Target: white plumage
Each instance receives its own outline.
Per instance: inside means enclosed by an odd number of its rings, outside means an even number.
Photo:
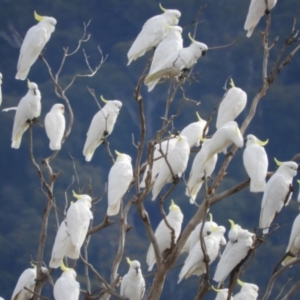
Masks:
[[[87,138],[84,146],[83,153],[85,157],[86,161],[91,161],[94,153],[97,147],[102,143],[106,136],[110,135],[113,130],[114,126],[120,110],[122,106],[122,102],[115,100],[107,101],[105,106],[99,111],[94,115],[87,133]]]
[[[54,104],[51,109],[46,115],[45,120],[45,127],[46,133],[50,141],[50,142],[49,146],[51,150],[60,150],[61,148],[61,142],[64,134],[65,128],[64,108],[64,104]]]
[[[233,300],[256,300],[258,296],[258,290],[259,290],[258,286],[254,284],[248,283],[243,282],[238,279],[237,283],[241,286],[241,288],[240,292],[233,297]]]
[[[217,130],[221,127],[226,123],[230,121],[234,121],[237,117],[244,109],[246,105],[247,101],[247,94],[241,88],[235,87],[233,82],[231,78],[231,84],[232,86],[227,92],[220,104],[218,110],[216,125]]]
[[[128,273],[122,278],[120,291],[120,295],[125,298],[129,300],[140,300],[142,299],[145,292],[145,281],[143,277],[140,264],[138,260],[130,261],[127,257],[127,260],[130,266],[129,267]]]
[[[229,241],[232,241],[230,242],[235,243],[237,241],[239,232],[242,230],[243,230],[240,225],[236,224],[235,224],[233,220],[228,220],[231,225],[231,228],[228,233],[228,237]]]
[[[263,233],[268,233],[270,224],[272,223],[275,217],[281,210],[284,206],[288,205],[292,195],[291,192],[289,199],[286,199],[294,176],[296,176],[297,172],[298,165],[293,161],[289,161],[280,163],[279,167],[267,183],[263,196],[260,215],[259,226],[261,228],[263,228]]]
[[[166,159],[164,158],[157,177],[152,190],[152,200],[155,200],[157,196],[160,192],[164,185],[173,181],[173,177],[172,175],[176,176],[181,177],[187,166],[190,150],[190,148],[186,137],[180,135],[176,143],[174,148],[171,152],[167,154]],[[170,169],[166,161],[170,164],[171,170]]]
[[[1,72],[0,75],[0,107],[2,103],[2,79],[3,77]]]
[[[227,300],[228,296],[228,294],[229,290],[227,288],[221,289],[215,289],[213,286],[213,290],[217,292],[217,296],[216,296],[215,300]],[[235,299],[231,296],[230,299],[231,300]]]
[[[263,192],[265,188],[266,184],[266,178],[268,167],[268,158],[265,150],[263,147],[267,142],[263,142],[258,139],[254,135],[250,134],[251,135],[247,135],[247,140],[246,147],[243,154],[243,160],[244,166],[250,179],[250,192]]]
[[[178,24],[181,14],[178,10],[168,9],[163,9],[164,13],[160,15],[155,16],[146,21],[146,22],[143,26],[142,30],[137,37],[133,43],[127,54],[128,60],[128,66],[134,60],[145,54],[149,50],[155,47],[162,41],[163,41],[167,34],[168,30],[167,25],[172,26]]]
[[[120,153],[116,151],[118,156],[115,164],[111,167],[108,178],[108,203],[107,216],[117,215],[120,209],[121,199],[128,189],[131,182],[133,178],[133,171],[131,163],[131,158],[129,155]]]
[[[39,23],[28,30],[26,34],[21,47],[18,61],[16,79],[24,80],[27,78],[30,68],[34,63],[37,59],[45,45],[49,41],[52,32],[54,32],[57,21],[53,17],[41,16],[37,15],[35,11],[35,19],[39,21]]]
[[[197,195],[206,179],[208,177],[212,174],[215,168],[218,158],[218,154],[216,153],[212,155],[210,153],[210,146],[211,140],[207,138],[203,143],[201,148],[195,157],[192,166],[187,184],[186,189],[186,193],[185,191],[186,196],[190,197],[190,203],[194,205]]]
[[[251,0],[251,1],[248,13],[246,19],[245,23],[244,28],[247,32],[247,37],[251,36],[255,27],[256,27],[259,22],[261,18],[266,12],[270,12],[271,9],[273,9],[277,2],[277,0],[267,0],[268,5],[266,8],[266,4],[265,0]]]
[[[169,209],[169,213],[166,217],[168,223],[174,230],[174,243],[176,243],[179,236],[181,232],[181,228],[183,220],[183,215],[179,207],[173,203],[173,199],[172,203]],[[163,219],[159,224],[155,231],[155,235],[160,252],[163,254],[165,250],[170,248],[172,239],[171,231]],[[149,267],[148,270],[151,271],[156,261],[154,250],[152,243],[151,243],[148,250],[147,254],[146,261]]]
[[[17,149],[20,147],[21,142],[23,133],[29,128],[29,123],[40,116],[41,108],[41,94],[36,83],[30,82],[28,80],[28,91],[26,95],[21,99],[18,105],[14,119],[13,129],[12,134],[12,142],[11,147]]]

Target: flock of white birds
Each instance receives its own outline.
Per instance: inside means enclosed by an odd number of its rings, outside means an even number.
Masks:
[[[178,136],[171,136],[155,146],[151,173],[148,165],[139,187],[152,186],[152,200],[156,199],[165,185],[182,176],[186,169],[191,147],[202,145],[194,159],[186,187],[186,192],[191,204],[195,203],[197,196],[204,182],[213,172],[220,152],[227,153],[227,148],[234,144],[241,149],[244,145],[244,139],[237,124],[234,120],[245,108],[247,101],[247,94],[241,88],[235,87],[231,79],[231,88],[226,92],[218,110],[216,125],[217,130],[209,140],[205,138],[209,129],[206,122],[197,114],[198,121],[190,124],[184,128]],[[181,14],[178,10],[165,9],[160,5],[163,13],[149,19],[144,25],[128,52],[128,65],[149,50],[156,48],[150,70],[144,81],[150,92],[163,77],[177,77],[185,71],[191,68],[208,49],[206,45],[196,41],[189,35],[191,45],[184,48],[181,34],[183,29],[177,25]],[[197,225],[181,251],[188,254],[179,275],[178,283],[192,275],[199,276],[207,272],[199,237],[203,226],[202,234],[211,265],[218,257],[221,247],[225,246],[214,275],[212,279],[221,285],[232,271],[247,255],[255,240],[255,235],[232,221],[227,242],[224,236],[226,229],[213,221],[210,214],[210,220]],[[249,133],[243,156],[244,166],[250,178],[250,192],[263,192],[259,226],[266,234],[274,218],[289,201],[291,197],[290,187],[299,167],[294,161],[276,162],[279,167],[267,183],[268,157],[263,147],[267,142],[263,142],[253,135]],[[71,204],[67,212],[66,219],[60,225],[54,243],[49,268],[61,268],[63,272],[54,287],[54,299],[59,300],[74,300],[79,298],[79,284],[76,280],[76,271],[63,265],[64,257],[78,259],[93,215],[90,209],[92,200],[89,195],[78,195],[72,192],[77,201]],[[26,80],[31,67],[40,54],[55,28],[56,21],[53,17],[40,16],[35,12],[35,19],[40,22],[28,30],[21,47],[17,68],[16,79]],[[95,150],[112,131],[122,105],[118,100],[106,100],[101,96],[106,105],[92,118],[83,151],[86,161],[91,161]],[[133,179],[133,170],[130,156],[116,151],[117,158],[109,173],[108,180],[108,203],[107,216],[119,214],[121,200]],[[20,101],[18,107],[9,109],[16,109],[12,135],[12,148],[19,149],[23,134],[40,115],[41,109],[41,95],[37,84],[28,80],[28,92]],[[175,242],[180,235],[183,215],[179,207],[172,201],[167,219],[169,227],[163,219],[155,230],[155,235],[161,254]],[[134,300],[142,299],[145,291],[145,281],[142,274],[140,262],[127,259],[129,270],[122,280],[120,294],[127,299]],[[55,104],[45,118],[45,130],[50,141],[49,148],[54,151],[60,150],[65,129],[64,104]],[[249,38],[262,16],[275,6],[276,0],[267,0],[268,8],[264,0],[252,0],[244,27]],[[36,266],[22,272],[13,293],[11,300],[26,300],[31,298],[35,284]],[[288,255],[282,264],[285,265],[294,260],[300,250],[300,215],[294,223],[287,251]],[[255,300],[258,296],[258,286],[237,280],[242,290],[231,299],[244,299]],[[157,262],[152,244],[150,244],[146,259],[150,272]],[[227,299],[228,289],[217,289],[213,288],[217,293],[216,300]],[[169,225],[174,229],[173,242]]]

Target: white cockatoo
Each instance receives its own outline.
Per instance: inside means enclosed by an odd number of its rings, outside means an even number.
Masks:
[[[300,252],[300,213],[295,219],[293,223],[292,230],[290,236],[289,243],[286,250],[287,256],[283,261],[282,264],[284,266],[289,263],[297,259],[297,256]]]
[[[227,300],[228,298],[228,294],[229,290],[227,288],[221,289],[217,289],[212,286],[212,288],[217,294],[216,298],[214,299],[217,300]],[[234,299],[231,295],[230,300],[234,300]]]
[[[218,156],[217,152],[211,156],[210,147],[211,139],[205,139],[200,150],[196,155],[193,161],[192,167],[190,173],[186,188],[186,193],[185,191],[186,196],[190,197],[190,203],[194,205],[197,195],[206,179],[206,178],[210,177],[214,170],[217,162]]]
[[[34,12],[34,17],[39,23],[29,29],[26,34],[20,49],[20,53],[17,66],[17,70],[16,79],[24,80],[27,78],[29,71],[31,67],[35,62],[40,54],[42,50],[51,37],[51,33],[55,31],[55,26],[57,22],[55,18],[46,16],[41,16]]]
[[[65,109],[63,104],[54,104],[51,109],[46,115],[45,120],[45,127],[46,133],[50,141],[50,142],[49,146],[51,150],[60,150],[61,148],[61,142],[64,134],[65,128],[65,120],[64,113]]]
[[[152,91],[155,86],[161,78],[166,77],[172,77],[179,76],[185,70],[189,70],[197,61],[202,55],[203,57],[208,49],[206,44],[198,42],[191,38],[190,33],[189,36],[192,42],[190,46],[183,48],[176,52],[172,52],[172,54],[167,57],[161,64],[156,66],[156,68],[153,68],[152,72],[148,74],[145,79],[145,83],[148,87],[148,92]]]
[[[151,183],[154,183],[156,177],[159,172],[162,165],[164,161],[164,157],[162,155],[161,150],[165,156],[166,155],[173,150],[176,144],[178,137],[176,136],[171,136],[171,137],[159,143],[154,146],[153,159],[152,169],[151,176]],[[145,188],[145,183],[148,173],[149,169],[149,165],[147,165],[141,182],[140,184],[140,188]]]
[[[206,273],[206,265],[204,261],[204,255],[202,250],[201,243],[198,236],[198,241],[193,247],[190,251],[188,256],[185,261],[180,273],[178,283],[179,283],[184,279],[186,279],[193,275],[201,276],[202,274]],[[215,227],[211,226],[212,230],[211,234],[204,237],[204,241],[209,259],[209,265],[214,262],[217,257],[219,253],[220,245],[224,236],[225,231],[226,231],[225,227],[221,226]]]
[[[0,75],[0,107],[2,103],[2,79],[3,77],[1,72]]]
[[[218,129],[224,125],[226,123],[230,121],[234,121],[237,117],[244,109],[246,107],[247,101],[247,93],[240,88],[236,87],[235,86],[233,81],[231,77],[230,85],[231,83],[231,88],[227,91],[224,97],[219,106],[217,115],[216,128]]]
[[[214,154],[222,152],[225,154],[227,153],[227,149],[233,142],[238,148],[242,148],[244,144],[244,140],[237,123],[234,121],[230,121],[226,123],[215,132],[210,140],[210,142],[208,148],[208,158],[211,158]]]
[[[122,102],[118,100],[109,100],[111,101],[106,100],[101,96],[102,101],[106,103],[103,108],[94,115],[87,133],[87,138],[84,146],[83,153],[85,157],[86,161],[91,161],[91,160],[96,149],[103,141],[108,135],[110,135],[113,130],[116,121],[120,110],[122,106]]]
[[[23,133],[29,128],[30,122],[36,120],[40,116],[41,110],[41,94],[36,83],[28,81],[28,91],[26,95],[21,99],[18,105],[14,119],[13,129],[12,134],[12,142],[11,147],[17,149],[20,147],[21,142]]]
[[[255,27],[256,27],[260,20],[263,15],[269,13],[273,9],[277,2],[277,0],[256,0],[251,0],[250,6],[244,26],[244,28],[247,32],[247,37],[251,36]],[[267,7],[266,5],[266,1],[267,1]]]
[[[241,288],[240,292],[233,297],[233,300],[256,300],[258,296],[258,291],[259,289],[257,285],[249,283],[244,282],[238,279],[237,282],[241,287]]]
[[[167,35],[168,31],[168,26],[173,26],[178,24],[181,15],[180,11],[173,9],[164,9],[160,4],[160,7],[163,12],[163,14],[158,15],[151,18],[147,20],[143,26],[142,30],[137,37],[133,43],[127,54],[128,60],[128,66],[134,60],[142,56],[148,51],[155,47],[164,40]]]
[[[207,123],[207,121],[203,120],[198,113],[197,111],[196,113],[198,120],[199,121],[191,123],[185,127],[181,132],[181,136],[182,135],[187,137],[190,148],[195,147],[193,146],[199,147],[200,145],[200,139],[207,135],[208,131],[209,128],[207,127],[204,133],[204,129]]]
[[[288,205],[292,195],[292,191],[288,198],[287,197],[290,191],[292,184],[293,178],[297,173],[298,167],[297,163],[292,161],[284,162],[280,162],[275,159],[276,162],[279,167],[267,183],[265,189],[262,200],[260,216],[259,223],[259,227],[263,229],[263,233],[266,234],[268,233],[270,224],[271,224],[276,216],[281,210],[284,206]]]
[[[132,261],[127,257],[127,261],[129,265],[129,269],[127,274],[122,278],[120,290],[120,295],[126,299],[133,300],[140,300],[142,299],[145,292],[145,282],[141,269],[140,262],[136,260]]]
[[[169,225],[173,228],[174,232],[174,240],[172,241],[172,232],[163,219],[159,224],[155,231],[155,235],[160,252],[163,254],[165,250],[170,248],[173,242],[175,244],[181,232],[181,228],[183,220],[183,215],[179,207],[171,199],[171,204],[169,208],[169,212],[166,218]],[[149,267],[147,271],[152,271],[153,267],[156,262],[155,254],[154,249],[152,243],[151,243],[148,250],[147,254],[146,261]]]
[[[85,194],[79,195],[73,191],[73,196],[78,199],[76,202],[71,204],[67,212],[66,219],[68,230],[72,244],[75,246],[77,252],[79,252],[82,245],[84,241],[89,227],[90,221],[94,217],[90,209],[92,200],[90,196]]]
[[[133,169],[131,163],[131,158],[129,155],[115,151],[117,155],[117,158],[113,166],[111,167],[108,178],[108,204],[107,215],[112,216],[118,214],[120,208],[121,200],[123,196],[126,192],[128,190],[129,186],[133,179]]]
[[[79,282],[76,281],[76,277],[77,275],[74,269],[65,267],[63,263],[62,262],[61,268],[63,272],[61,276],[56,280],[53,291],[54,297],[55,300],[78,300],[79,298],[80,290],[80,286]]]
[[[300,180],[297,180],[299,187],[298,195],[297,199],[299,211],[300,209]],[[298,168],[299,170],[299,167]]]
[[[263,142],[250,133],[247,137],[246,147],[243,153],[243,162],[247,173],[250,178],[250,192],[263,192],[265,188],[266,184],[266,179],[268,168],[268,158],[265,150],[263,146],[264,146],[269,142],[267,140]]]
[[[217,266],[213,279],[217,282],[222,283],[233,269],[247,256],[249,250],[253,248],[254,240],[255,235],[247,230],[240,228],[236,231],[236,238],[233,242],[231,237],[228,242]]]
[[[163,187],[168,183],[172,182],[174,180],[173,176],[181,177],[187,166],[189,156],[190,152],[190,148],[186,137],[181,135],[180,134],[173,150],[167,154],[165,158],[163,158],[163,162],[161,166],[157,177],[153,186],[152,193],[152,200],[155,200],[158,195]]]
[[[237,224],[234,223],[234,221],[229,219],[230,220],[228,220],[231,226],[231,228],[228,233],[228,237],[229,241],[232,241],[230,242],[235,243],[237,241],[238,235],[241,230],[243,230],[241,226]]]

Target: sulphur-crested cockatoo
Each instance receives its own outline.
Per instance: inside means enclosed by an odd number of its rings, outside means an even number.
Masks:
[[[221,289],[217,289],[212,286],[212,288],[217,294],[216,298],[214,299],[217,300],[227,300],[228,296],[228,294],[229,290],[227,288]],[[230,300],[234,300],[234,299],[231,295]]]
[[[198,120],[199,121],[191,123],[184,128],[181,132],[181,135],[186,136],[188,140],[188,142],[191,148],[195,146],[198,147],[200,146],[200,139],[204,137],[208,132],[208,126],[205,131],[204,133],[204,129],[207,123],[205,120],[201,119],[201,118],[197,111],[196,113]]]
[[[72,244],[75,246],[77,252],[79,252],[82,245],[84,241],[89,227],[90,221],[94,217],[90,209],[92,200],[90,196],[85,194],[77,195],[73,190],[73,196],[78,199],[75,203],[71,204],[67,212],[66,219],[68,230]]]
[[[151,177],[151,182],[150,180],[151,185],[155,181],[157,174],[158,174],[162,164],[163,164],[164,160],[163,154],[165,155],[172,151],[174,148],[176,144],[178,137],[176,136],[171,136],[171,137],[167,139],[162,142],[157,144],[154,146],[153,159]],[[148,173],[149,169],[149,165],[147,165],[141,182],[140,184],[140,188],[145,188],[145,183]]]
[[[56,235],[54,244],[53,246],[51,259],[49,263],[49,267],[52,268],[56,268],[60,267],[64,257],[66,256],[72,259],[78,259],[80,255],[80,247],[79,249],[77,248],[73,245],[69,234],[67,225],[65,220],[61,222],[61,223]]]
[[[300,209],[300,180],[297,180],[299,187],[298,195],[297,199],[299,211]],[[299,170],[299,167],[298,168]]]
[[[133,300],[141,300],[143,297],[145,290],[145,281],[143,277],[141,269],[140,262],[136,260],[132,261],[127,257],[127,261],[129,265],[129,269],[127,274],[122,278],[120,290],[120,295],[126,299]]]
[[[216,128],[218,129],[224,125],[226,123],[230,121],[234,121],[237,117],[244,109],[246,105],[247,101],[247,95],[241,88],[235,87],[233,80],[231,78],[231,87],[227,92],[224,97],[219,106],[218,111],[216,124]]]
[[[143,26],[142,30],[137,37],[133,43],[127,54],[128,60],[128,65],[134,60],[145,54],[149,50],[157,46],[160,42],[164,40],[168,32],[168,26],[173,26],[178,24],[181,14],[178,10],[170,9],[164,9],[160,4],[163,14],[155,16],[147,20]]]
[[[1,72],[0,75],[0,107],[2,103],[2,79],[3,77]]]
[[[204,261],[204,255],[202,250],[201,243],[198,237],[198,241],[193,247],[190,251],[188,256],[185,261],[180,273],[178,283],[180,283],[184,279],[186,279],[193,275],[201,276],[202,274],[206,273],[206,265]],[[218,256],[221,242],[224,237],[224,234],[226,230],[225,227],[221,226],[216,227],[212,226],[212,231],[210,235],[204,237],[204,241],[209,259],[209,265],[214,262],[217,257]]]
[[[155,86],[162,77],[172,77],[179,76],[185,70],[189,70],[197,61],[202,55],[203,57],[208,49],[206,44],[198,42],[191,38],[190,33],[189,36],[192,42],[191,45],[171,54],[159,65],[150,72],[145,79],[145,83],[148,87],[148,92],[152,91]]]
[[[108,203],[107,216],[117,215],[120,209],[121,199],[128,189],[131,182],[133,178],[133,171],[131,163],[131,158],[129,155],[116,151],[117,157],[116,161],[110,170],[108,178]]]
[[[237,232],[236,240],[234,241],[231,239],[228,241],[224,251],[218,264],[213,279],[218,282],[222,283],[233,269],[247,256],[249,250],[253,247],[254,239],[254,234],[244,229],[240,228]]]
[[[263,196],[261,207],[260,217],[259,222],[259,227],[263,229],[264,234],[268,233],[270,224],[272,223],[275,217],[281,210],[284,206],[288,205],[292,195],[291,192],[287,200],[287,198],[294,176],[296,176],[298,167],[297,163],[292,161],[284,162],[280,162],[275,159],[277,164],[279,167],[267,183],[265,189]]]
[[[65,267],[63,263],[62,262],[61,268],[63,272],[61,276],[59,277],[55,283],[53,291],[54,296],[55,300],[78,300],[79,298],[80,288],[80,284],[76,281],[76,277],[77,275],[74,269],[69,268]]]
[[[263,147],[268,143],[268,139],[264,142],[259,140],[258,138],[251,134],[247,136],[247,140],[246,147],[243,154],[243,162],[247,173],[250,178],[250,192],[263,192],[265,188],[266,184],[266,178],[268,167],[268,158],[265,150]]]
[[[172,232],[163,219],[159,224],[155,231],[155,235],[160,252],[163,254],[165,250],[170,248],[173,242],[175,244],[181,232],[181,228],[183,220],[183,215],[179,207],[171,199],[171,205],[169,208],[169,212],[166,218],[168,223],[174,230],[174,240],[172,241]],[[149,267],[148,270],[151,271],[156,261],[154,249],[152,244],[150,244],[147,254],[146,261]]]
[[[30,122],[36,119],[40,116],[41,108],[41,94],[36,83],[30,82],[28,79],[28,91],[26,95],[21,99],[18,105],[14,119],[13,129],[12,136],[12,142],[11,147],[17,149],[20,147],[21,142],[23,133],[29,128]]]
[[[277,0],[252,0],[251,1],[247,17],[244,25],[244,29],[247,31],[247,37],[251,36],[255,27],[256,27],[260,20],[263,15],[269,13],[271,9],[273,9],[277,2]],[[267,1],[267,5],[266,6],[266,1]]]
[[[228,220],[231,226],[231,228],[228,233],[228,237],[229,241],[232,241],[230,242],[235,243],[237,241],[238,235],[241,230],[243,230],[240,225],[234,223],[234,221],[229,219],[230,220]]]
[[[115,100],[109,100],[111,101],[106,100],[101,96],[102,101],[106,103],[103,108],[94,115],[87,133],[87,138],[84,146],[83,153],[85,157],[86,161],[91,161],[91,160],[96,149],[103,141],[112,132],[117,118],[120,110],[122,106],[122,102]]]
[[[51,150],[60,150],[61,148],[61,142],[64,134],[65,128],[64,106],[63,104],[54,104],[51,109],[46,115],[45,120],[45,127],[46,133],[50,141],[50,142],[49,146]]]
[[[241,287],[241,288],[240,292],[233,297],[234,300],[256,300],[258,296],[258,291],[259,289],[257,285],[249,283],[244,282],[238,279],[237,282]]]
[[[34,12],[34,17],[39,23],[28,30],[26,34],[21,47],[18,61],[16,79],[24,80],[27,78],[30,68],[34,63],[36,61],[42,50],[51,37],[51,33],[54,32],[57,21],[53,17],[41,16]]]
[[[186,137],[181,135],[180,134],[173,150],[167,154],[165,158],[163,158],[163,162],[161,166],[157,177],[152,190],[152,200],[155,200],[158,195],[163,187],[168,183],[172,182],[174,180],[173,176],[181,177],[187,166],[189,156],[190,152],[190,148]]]
[[[212,155],[210,153],[210,147],[211,139],[205,139],[200,150],[196,155],[193,162],[189,177],[186,188],[186,193],[185,191],[186,196],[190,197],[190,203],[194,205],[197,195],[206,179],[211,175],[215,168],[218,158],[218,154],[216,153]]]

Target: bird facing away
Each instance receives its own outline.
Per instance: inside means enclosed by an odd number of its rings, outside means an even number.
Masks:
[[[249,283],[244,282],[238,279],[237,282],[241,287],[241,288],[240,292],[233,297],[234,300],[256,300],[258,296],[258,291],[259,289],[257,285]]]
[[[177,141],[173,150],[169,153],[165,157],[161,166],[156,180],[153,186],[152,193],[152,200],[155,200],[158,195],[163,187],[168,183],[172,182],[177,178],[181,177],[187,166],[189,156],[190,152],[190,148],[186,137],[180,135]]]
[[[120,110],[122,106],[122,102],[117,100],[106,100],[101,96],[102,101],[106,103],[103,108],[94,115],[87,133],[87,136],[83,151],[83,155],[85,156],[86,161],[91,161],[91,160],[96,149],[113,130],[116,121]]]
[[[21,99],[18,105],[14,119],[13,129],[12,134],[12,141],[11,148],[19,149],[22,140],[22,136],[24,132],[28,129],[31,122],[35,120],[40,116],[41,108],[41,94],[36,83],[28,81],[28,91],[26,95]]]
[[[267,7],[266,5],[266,1],[264,0],[263,1],[259,0],[251,0],[251,1],[248,13],[246,19],[245,23],[244,28],[247,32],[247,37],[249,37],[252,35],[253,31],[259,22],[261,18],[264,14],[268,14],[273,9],[277,2],[277,0],[267,0]]]
[[[79,299],[80,285],[76,280],[77,275],[74,269],[69,268],[65,267],[63,263],[62,262],[61,268],[63,272],[60,277],[59,277],[55,283],[53,291],[54,296],[55,300],[77,300]]]
[[[0,75],[0,107],[2,103],[2,79],[3,77],[1,72]]]
[[[45,127],[46,133],[50,141],[50,142],[49,146],[51,150],[60,150],[61,148],[61,142],[64,134],[65,128],[65,120],[64,113],[65,109],[63,104],[54,104],[51,109],[46,115],[45,120]]]
[[[265,150],[263,146],[264,146],[268,143],[268,139],[264,142],[259,140],[258,138],[251,134],[247,136],[247,140],[246,147],[243,153],[243,162],[247,173],[250,178],[250,192],[263,192],[265,188],[266,184],[266,179],[268,168],[268,158]]]
[[[140,262],[136,260],[132,261],[127,257],[127,261],[129,265],[129,269],[127,274],[122,278],[120,290],[120,295],[125,298],[131,300],[140,300],[142,299],[145,292],[145,281],[143,277],[141,269]]]
[[[164,61],[149,73],[145,79],[145,83],[148,87],[148,92],[152,91],[160,79],[164,77],[168,77],[172,78],[181,75],[182,71],[188,70],[194,65],[201,56],[204,56],[208,48],[206,44],[195,41],[189,34],[189,38],[191,39],[191,46],[183,48],[176,52],[172,52],[172,54],[167,57]]]
[[[168,26],[173,26],[178,24],[181,14],[178,10],[172,9],[164,9],[160,4],[163,14],[158,15],[151,18],[147,20],[143,27],[141,31],[133,43],[127,54],[128,60],[128,66],[134,60],[142,56],[148,51],[155,47],[164,40],[168,32]]]
[[[52,17],[45,16],[41,16],[34,12],[34,17],[39,23],[29,29],[26,34],[21,47],[17,66],[17,70],[16,79],[25,80],[27,77],[31,67],[35,62],[40,54],[42,50],[51,37],[51,33],[54,32],[57,21]]]
[[[171,205],[169,208],[169,212],[166,218],[168,223],[174,230],[174,239],[172,242],[172,232],[166,223],[164,219],[161,221],[155,231],[155,235],[160,252],[163,256],[164,251],[170,248],[173,242],[175,244],[181,232],[181,228],[183,220],[183,215],[179,207],[171,199]],[[155,263],[156,263],[156,259],[154,249],[152,243],[151,243],[148,250],[147,254],[146,261],[149,267],[148,272],[152,270]]]
[[[260,216],[259,223],[259,227],[263,229],[263,233],[266,234],[268,233],[270,224],[271,224],[276,216],[281,210],[284,206],[288,205],[292,195],[292,193],[288,196],[290,189],[292,185],[293,177],[297,175],[298,164],[292,161],[284,162],[280,162],[276,160],[276,162],[279,167],[267,183],[265,189],[262,200]]]
[[[219,106],[218,111],[216,124],[216,128],[218,129],[224,125],[226,123],[230,121],[234,121],[237,117],[244,109],[247,103],[247,95],[241,88],[235,87],[232,77],[230,83],[231,84],[231,88],[227,91],[224,97]]]
[[[221,289],[217,289],[212,286],[212,288],[217,294],[216,298],[214,299],[217,300],[227,300],[228,296],[228,294],[229,290],[227,288]],[[231,300],[235,299],[231,296],[230,299]]]
[[[123,196],[126,192],[128,190],[129,186],[133,179],[133,171],[131,163],[131,158],[129,155],[115,151],[117,155],[117,159],[113,166],[111,167],[108,178],[108,204],[107,215],[112,216],[118,214],[120,207],[121,201]]]

